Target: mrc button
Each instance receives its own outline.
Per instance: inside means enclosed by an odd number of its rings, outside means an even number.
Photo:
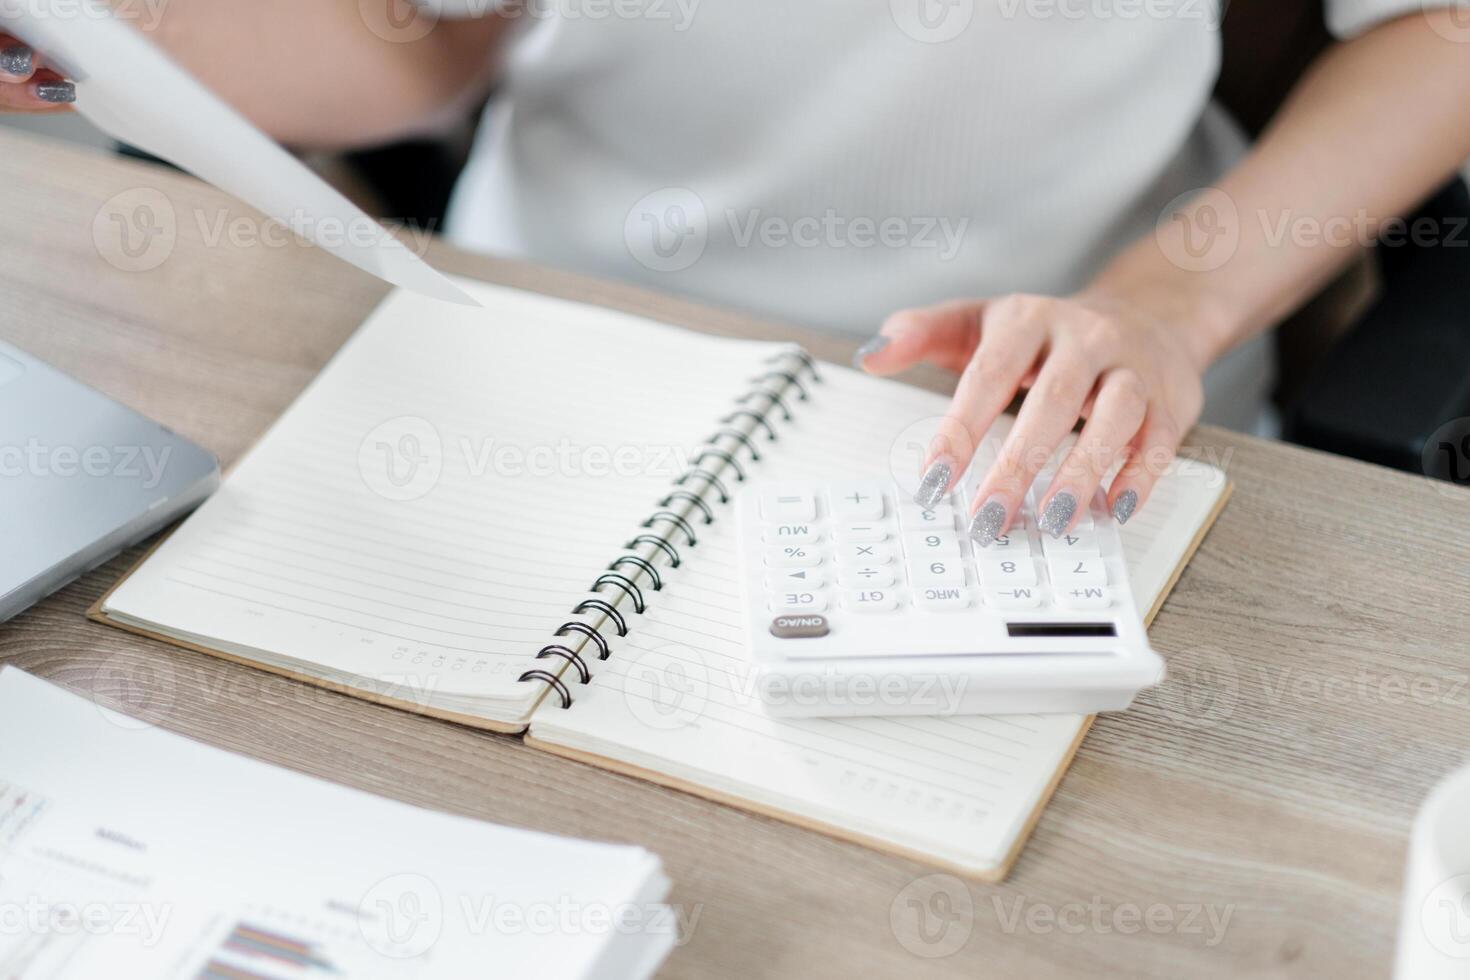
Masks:
[[[773,636],[780,638],[815,638],[828,635],[830,628],[825,616],[812,614],[800,614],[798,615],[784,615],[776,617],[771,624],[770,631]]]

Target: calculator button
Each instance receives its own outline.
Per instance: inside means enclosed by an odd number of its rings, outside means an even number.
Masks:
[[[888,564],[893,561],[894,551],[890,545],[882,542],[858,542],[843,542],[837,546],[837,556],[840,563],[860,566]]]
[[[763,519],[770,523],[798,523],[814,521],[817,516],[816,497],[812,492],[793,489],[780,489],[763,494],[760,501],[760,510]]]
[[[960,558],[959,539],[953,530],[934,529],[929,531],[905,533],[903,539],[905,552],[912,561],[927,560],[934,558]]]
[[[900,524],[906,532],[918,532],[933,528],[954,531],[956,518],[954,509],[947,504],[939,504],[933,510],[921,508],[909,501],[900,505],[899,510]]]
[[[966,580],[963,561],[956,558],[936,558],[928,560],[909,560],[906,566],[909,578],[914,584],[916,588],[928,586],[963,586]]]
[[[783,590],[818,589],[826,584],[826,576],[823,569],[819,567],[812,568],[793,568],[768,572],[765,578],[766,589],[771,592],[779,592]]]
[[[1002,589],[1020,586],[1035,586],[1038,581],[1035,564],[1029,556],[1005,557],[992,558],[987,556],[982,556],[979,565],[981,580],[986,587],[992,589]]]
[[[885,515],[885,502],[882,488],[875,484],[864,483],[834,485],[829,489],[828,496],[833,516],[840,521],[880,521]]]
[[[819,525],[806,523],[772,525],[766,527],[762,534],[763,541],[768,545],[813,544],[821,538],[821,529]]]
[[[826,609],[828,601],[825,592],[809,591],[792,591],[776,593],[771,599],[770,607],[773,612],[783,613],[810,612],[821,612]]]
[[[844,593],[844,606],[857,612],[872,612],[891,611],[897,607],[897,595],[894,589],[863,589],[861,590],[849,590]]]
[[[1058,538],[1047,538],[1044,542],[1044,548],[1050,557],[1061,555],[1074,555],[1078,557],[1099,556],[1101,552],[1099,542],[1095,531],[1075,530]]]
[[[1075,586],[1105,586],[1107,582],[1106,568],[1101,559],[1080,557],[1051,555],[1048,564],[1049,572],[1053,582],[1060,588]]]
[[[830,631],[830,624],[824,616],[816,614],[808,615],[780,615],[773,619],[770,628],[771,635],[784,639],[819,638],[827,635]]]
[[[1030,554],[1031,547],[1027,532],[1023,529],[1013,527],[1009,532],[996,538],[988,545],[976,552],[979,556],[1002,555],[1008,557],[1018,554],[1024,556]]]
[[[938,611],[950,611],[968,608],[971,602],[969,591],[961,587],[947,586],[916,588],[914,592],[915,605],[923,609]]]
[[[889,531],[887,526],[878,522],[864,522],[862,523],[846,523],[837,525],[835,532],[837,540],[842,543],[855,542],[873,542],[882,541],[887,538]]]
[[[766,566],[774,568],[801,567],[815,567],[821,564],[823,554],[816,546],[792,545],[765,549],[764,561]]]
[[[1058,600],[1062,605],[1072,609],[1102,609],[1110,607],[1113,603],[1113,597],[1110,589],[1100,586],[1074,586],[1058,586],[1057,591]]]
[[[1038,607],[1041,603],[1041,591],[1039,587],[1032,586],[998,589],[988,589],[985,594],[987,604],[1002,609],[1029,609]]]
[[[866,565],[864,566],[843,566],[840,571],[839,578],[842,584],[849,588],[882,588],[892,586],[896,580],[892,565]]]

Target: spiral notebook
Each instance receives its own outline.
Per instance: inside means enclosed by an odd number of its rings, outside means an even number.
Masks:
[[[1087,729],[1082,716],[776,720],[762,713],[746,661],[728,497],[748,475],[807,478],[887,469],[900,480],[917,471],[925,433],[947,404],[942,396],[823,363],[788,345],[715,338],[607,310],[466,281],[484,310],[444,306],[399,291],[391,295],[227,478],[221,490],[97,604],[94,615],[115,625],[408,710],[498,731],[528,733],[528,744],[982,877],[1002,876]],[[1196,462],[1164,478],[1149,505],[1123,530],[1134,588],[1142,606],[1156,609],[1229,493],[1221,471]]]

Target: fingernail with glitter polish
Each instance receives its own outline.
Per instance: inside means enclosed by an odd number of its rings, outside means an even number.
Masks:
[[[862,369],[865,360],[870,356],[879,352],[887,347],[892,340],[888,337],[880,334],[873,337],[857,349],[853,357],[852,363],[855,368]]]
[[[975,514],[969,526],[970,536],[978,547],[987,547],[997,539],[1005,525],[1007,516],[1007,510],[1002,499],[998,497],[992,497]]]
[[[1138,498],[1136,490],[1129,489],[1119,496],[1112,508],[1112,514],[1116,522],[1121,525],[1126,524],[1136,509]]]
[[[75,102],[76,95],[75,86],[72,82],[64,81],[41,82],[35,86],[34,93],[42,101],[54,104],[67,104]]]
[[[1060,537],[1070,523],[1077,509],[1077,498],[1069,491],[1059,491],[1052,497],[1038,523],[1040,530],[1054,537]]]
[[[932,509],[943,499],[953,477],[954,471],[953,458],[945,456],[935,460],[924,473],[914,497],[915,502],[923,509]]]
[[[19,77],[26,77],[32,72],[34,59],[32,50],[29,46],[22,44],[7,47],[0,51],[0,71]]]

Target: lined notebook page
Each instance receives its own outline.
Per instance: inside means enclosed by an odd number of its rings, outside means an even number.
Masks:
[[[840,830],[980,873],[1000,867],[1083,730],[1085,717],[1056,715],[777,720],[762,712],[745,652],[733,529],[728,511],[701,536],[698,547],[588,686],[574,688],[576,703],[567,711],[544,703],[532,719],[531,737],[539,742],[612,758],[702,791]],[[839,474],[916,480],[918,463],[911,443],[948,401],[939,396],[827,366],[825,379],[793,423],[781,426],[781,442],[760,445],[769,458],[756,466],[763,477],[824,480]],[[1218,498],[1223,480],[1169,477],[1123,533],[1135,593],[1141,609],[1150,608]]]
[[[376,692],[416,702],[448,696],[528,702],[545,688],[515,680],[654,507],[774,346],[716,339],[585,306],[464,281],[486,309],[468,310],[395,292],[229,476],[221,490],[108,598],[110,616],[215,648],[352,684],[369,677]],[[539,661],[535,666],[555,671],[562,661]]]

